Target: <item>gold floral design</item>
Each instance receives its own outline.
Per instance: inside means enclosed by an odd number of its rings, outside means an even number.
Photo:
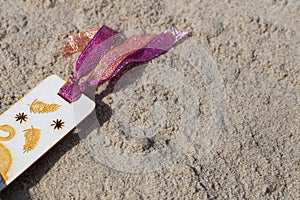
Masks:
[[[39,113],[37,114],[43,113],[47,113],[45,114],[57,111],[59,109],[60,105],[52,103],[50,104],[46,103],[42,101],[37,101],[39,100],[35,99],[30,106],[30,112],[33,113]]]

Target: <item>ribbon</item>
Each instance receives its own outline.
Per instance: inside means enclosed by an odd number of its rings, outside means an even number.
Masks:
[[[88,30],[77,34],[73,34],[63,41],[63,56],[66,57],[74,53],[81,51],[83,51],[90,41],[95,35],[99,30],[99,28],[93,28],[95,29]]]
[[[125,40],[124,42],[117,46],[113,46],[121,37],[117,32],[105,26],[102,26],[90,41],[79,57],[76,63],[76,76],[60,88],[59,93],[58,94],[71,103],[79,99],[85,90],[90,87],[96,87],[111,79],[125,66],[130,63],[136,62],[136,63],[149,61],[154,58],[164,53],[182,39],[188,35],[188,32],[180,31],[174,28],[170,31],[166,31],[158,35],[153,34],[139,35],[134,35]],[[86,81],[79,83],[79,80],[86,75],[89,75]]]

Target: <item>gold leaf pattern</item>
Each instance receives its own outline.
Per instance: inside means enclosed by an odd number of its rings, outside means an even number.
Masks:
[[[28,129],[23,131],[25,134],[26,143],[25,144],[23,148],[24,153],[27,152],[32,151],[36,146],[40,138],[41,132],[41,130],[37,129],[32,126],[32,127]]]
[[[30,112],[33,113],[49,113],[57,111],[59,109],[60,105],[52,103],[53,104],[48,104],[42,101],[37,101],[39,100],[35,99],[30,106]]]

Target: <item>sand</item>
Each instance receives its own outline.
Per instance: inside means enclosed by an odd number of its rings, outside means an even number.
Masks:
[[[158,33],[175,26],[179,29],[192,32],[192,36],[167,53],[148,64],[128,70],[110,83],[99,87],[95,94],[91,93],[97,103],[96,112],[73,132],[65,138],[2,192],[0,198],[5,199],[300,199],[299,109],[300,79],[299,73],[300,29],[300,2],[295,0],[251,1],[170,1],[98,1],[86,0],[79,3],[65,0],[23,1],[14,0],[8,1],[0,0],[0,114],[6,110],[49,75],[56,74],[66,80],[73,75],[77,54],[65,59],[61,54],[61,41],[70,34],[97,27],[105,24],[127,35],[138,32]]]

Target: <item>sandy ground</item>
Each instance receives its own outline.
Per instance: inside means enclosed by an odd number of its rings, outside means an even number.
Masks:
[[[124,161],[112,152],[106,155],[104,151],[98,150],[102,154],[97,160],[89,147],[91,141],[96,141],[97,135],[90,134],[83,140],[77,134],[78,130],[69,135],[0,194],[0,199],[300,199],[299,110],[300,78],[299,74],[300,28],[300,2],[295,0],[251,1],[166,1],[99,1],[85,0],[80,3],[64,0],[22,1],[16,0],[8,1],[0,0],[0,113],[2,113],[49,75],[57,74],[66,80],[74,74],[74,67],[77,55],[64,59],[61,55],[61,42],[67,35],[106,24],[117,30],[145,30],[157,33],[175,26],[179,29],[191,31],[193,36],[179,45],[175,49],[152,62],[153,66],[172,63],[177,71],[181,71],[195,90],[200,102],[201,127],[193,132],[196,139],[191,143],[186,143],[186,149],[175,153],[183,153],[177,158],[173,158],[168,162],[152,160],[153,165],[138,163],[136,167],[129,163],[118,163]],[[98,120],[112,147],[118,147],[132,153],[131,155],[146,155],[158,149],[163,149],[173,144],[180,108],[173,93],[166,90],[163,84],[159,86],[144,85],[141,90],[138,84],[130,84],[122,90],[133,91],[141,98],[132,98],[122,103],[128,104],[128,113],[143,125],[147,120],[143,115],[153,102],[161,102],[156,113],[163,107],[169,111],[167,116],[170,123],[151,141],[141,139],[131,140],[124,136],[115,133],[114,120],[130,117],[117,111],[122,101],[111,90],[109,84],[107,93],[100,92],[105,88],[99,88],[96,100]],[[189,48],[188,40],[196,42],[215,61],[214,75],[219,76],[219,96],[225,99],[216,104],[225,108],[222,112],[223,122],[221,126],[207,120],[213,111],[217,101],[208,96],[212,94],[206,87],[207,82],[195,70],[195,66],[180,65],[180,56],[176,57],[182,49],[188,52],[195,48]],[[208,144],[201,144],[208,136],[217,139]],[[197,122],[188,121],[185,128],[196,127]],[[214,135],[210,127],[217,127],[222,133]],[[150,78],[151,71],[144,71],[146,78]],[[199,109],[191,106],[187,103],[186,109]],[[201,153],[197,147],[208,147]],[[201,52],[190,57],[202,56]]]

